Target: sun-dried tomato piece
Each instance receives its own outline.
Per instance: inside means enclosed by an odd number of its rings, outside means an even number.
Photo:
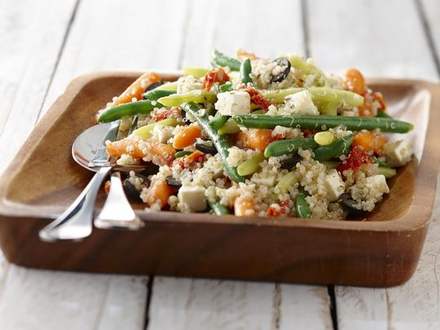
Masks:
[[[177,107],[173,107],[168,109],[164,108],[157,109],[152,115],[151,119],[153,120],[151,121],[158,121],[171,117],[173,117],[177,119],[182,117],[181,113],[181,109]]]
[[[269,207],[266,212],[267,216],[271,217],[275,217],[287,215],[289,210],[288,203],[287,201],[283,201],[278,204],[274,204]]]
[[[246,91],[250,96],[251,102],[252,103],[260,107],[264,110],[267,111],[267,110],[271,104],[261,93],[254,88],[252,87],[248,87],[247,86]]]
[[[342,173],[342,172],[346,170],[350,170],[357,171],[363,164],[367,164],[371,162],[371,160],[370,156],[367,151],[366,151],[362,148],[356,145],[352,147],[352,148],[346,159],[337,167],[338,171]]]
[[[214,84],[215,83],[224,83],[230,80],[230,78],[226,72],[221,68],[215,68],[206,74],[204,78],[203,88],[207,91],[211,91],[210,90]]]

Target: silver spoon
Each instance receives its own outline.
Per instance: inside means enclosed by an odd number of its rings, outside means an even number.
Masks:
[[[103,181],[108,175],[112,168],[107,159],[104,142],[109,139],[115,139],[117,128],[117,124],[106,124],[96,125],[87,129],[76,138],[72,146],[72,155],[74,160],[83,167],[96,173],[89,183],[71,205],[57,218],[51,223],[42,229],[39,233],[40,238],[45,241],[68,240],[76,240],[84,238],[88,236],[92,233],[93,227],[92,220],[93,220],[96,198],[100,187]],[[122,183],[119,175],[111,175],[111,186],[107,200],[100,214],[97,219],[97,226],[104,228],[120,227],[132,229],[137,229],[143,224],[138,218],[129,203],[122,188]]]

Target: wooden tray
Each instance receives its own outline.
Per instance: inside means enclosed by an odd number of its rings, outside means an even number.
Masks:
[[[439,85],[427,82],[411,80],[373,80],[369,83],[377,90],[383,91],[390,105],[404,102],[430,108],[430,119],[422,158],[419,164],[414,161],[402,169],[391,184],[391,193],[366,221],[335,221],[288,219],[241,218],[230,216],[220,217],[204,214],[183,214],[168,212],[148,213],[139,208],[139,215],[148,224],[140,231],[94,230],[91,237],[80,242],[65,242],[47,243],[39,240],[38,231],[63,210],[84,187],[91,174],[73,162],[70,152],[73,140],[83,129],[94,124],[95,112],[132,82],[140,73],[110,73],[89,74],[74,80],[37,126],[0,181],[0,246],[9,261],[27,267],[58,270],[223,278],[321,284],[337,284],[371,286],[389,286],[401,284],[410,278],[416,267],[421,251],[433,205],[440,154],[439,124],[440,93]],[[410,103],[415,98],[422,98],[422,102]],[[167,75],[167,79],[172,80],[177,76]]]

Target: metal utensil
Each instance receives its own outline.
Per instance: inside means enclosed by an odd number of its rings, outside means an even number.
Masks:
[[[84,238],[88,236],[92,233],[93,226],[92,222],[97,194],[103,181],[108,175],[112,168],[107,158],[104,141],[115,139],[118,127],[117,123],[96,125],[89,128],[83,132],[77,137],[72,146],[72,155],[75,161],[83,167],[96,173],[89,183],[66,211],[51,223],[42,229],[39,234],[40,238],[45,241],[66,240],[75,240]],[[116,225],[123,223],[136,223],[139,225],[140,222],[127,200],[123,191],[120,177],[112,180],[112,187],[110,190],[108,198],[114,201],[123,201],[118,203],[111,209],[111,204],[107,201],[102,211],[106,210],[106,214],[113,214],[116,221]],[[107,228],[114,226],[114,223],[106,225],[108,217],[101,217],[100,226]],[[135,225],[129,225],[128,228],[133,228]]]

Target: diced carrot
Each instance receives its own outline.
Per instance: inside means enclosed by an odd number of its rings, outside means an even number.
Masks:
[[[249,148],[254,149],[259,151],[263,151],[266,147],[272,140],[272,131],[268,129],[250,129],[246,131],[241,131],[238,135],[238,140],[237,142],[242,144],[244,148]]]
[[[121,157],[122,154],[128,154],[135,159],[141,159],[144,155],[143,151],[139,147],[137,141],[130,139],[123,139],[121,140],[115,141],[107,144],[106,147],[107,154],[112,157],[117,158]]]
[[[146,72],[133,82],[115,101],[115,105],[119,105],[131,102],[134,97],[138,100],[142,99],[142,96],[148,86],[152,84],[161,80],[161,76],[155,73]]]
[[[196,162],[203,160],[204,154],[204,153],[198,150],[195,150],[190,154],[183,158],[184,163],[186,166],[186,164],[190,165]]]
[[[255,210],[255,203],[253,198],[252,197],[244,196],[240,196],[235,199],[234,206],[234,214],[237,216],[250,216],[255,215],[256,211]]]
[[[362,95],[365,93],[366,87],[365,80],[362,74],[359,70],[352,68],[348,70],[347,71],[345,75],[347,87],[350,90],[358,94]]]
[[[242,49],[238,49],[236,54],[238,59],[243,60],[248,59],[253,60],[257,59],[256,55],[254,53],[250,52],[247,51]]]
[[[177,149],[182,149],[188,146],[189,146],[195,142],[197,138],[201,137],[201,130],[198,125],[193,124],[182,129],[174,138],[173,147]]]
[[[161,208],[164,208],[167,204],[168,206],[168,199],[172,194],[174,190],[165,181],[161,180],[159,180],[154,183],[148,192],[147,196],[146,201],[149,206],[151,206],[158,202],[160,203]]]
[[[160,164],[157,165],[160,165],[169,164],[173,159],[176,151],[171,145],[160,143],[156,143],[154,144],[150,144],[148,148],[148,152],[155,158],[159,160]]]
[[[360,147],[365,151],[370,152],[381,153],[384,145],[387,141],[387,138],[383,134],[375,133],[367,131],[363,131],[356,134],[353,139],[353,145],[356,145]]]

